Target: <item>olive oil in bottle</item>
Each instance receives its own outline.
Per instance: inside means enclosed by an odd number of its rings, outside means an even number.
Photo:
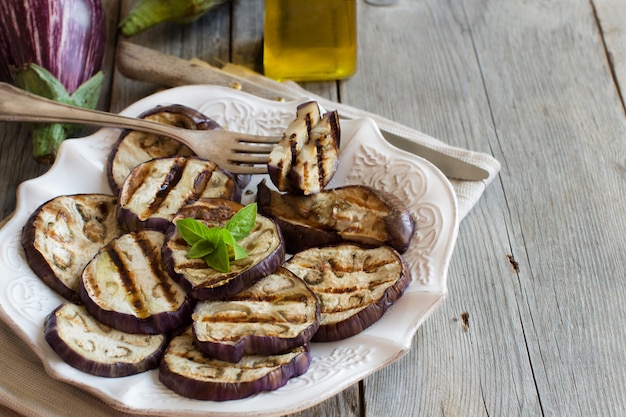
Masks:
[[[356,69],[357,53],[356,0],[265,0],[264,45],[264,70],[266,76],[278,80],[315,81],[343,79],[352,75]]]

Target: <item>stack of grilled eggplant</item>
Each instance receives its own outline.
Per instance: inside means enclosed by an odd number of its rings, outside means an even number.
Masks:
[[[410,284],[410,273],[400,253],[407,249],[415,225],[402,202],[390,194],[364,186],[325,189],[337,166],[340,133],[335,112],[321,114],[315,101],[299,106],[296,117],[269,162],[270,179],[280,191],[274,191],[261,182],[258,192],[259,213],[250,235],[239,242],[249,255],[231,263],[230,272],[218,272],[201,260],[187,257],[190,248],[175,225],[179,219],[193,218],[211,227],[223,225],[241,209],[241,190],[250,178],[230,174],[173,141],[137,132],[124,132],[108,158],[108,180],[116,195],[88,194],[66,195],[49,200],[35,211],[22,231],[22,244],[29,265],[44,282],[68,300],[50,313],[45,323],[45,339],[63,360],[84,372],[107,377],[125,376],[158,368],[160,382],[177,393],[190,398],[219,401],[242,398],[284,385],[288,379],[306,372],[310,364],[309,342],[346,339],[374,323]],[[196,111],[181,105],[155,108],[141,116],[193,129],[216,129],[220,126]],[[294,254],[287,262],[286,253]]]

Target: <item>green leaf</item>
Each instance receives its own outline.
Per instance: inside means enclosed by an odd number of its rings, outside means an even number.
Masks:
[[[100,71],[83,83],[73,92],[69,98],[70,104],[80,107],[91,109],[95,108],[99,99],[104,79],[104,73]]]
[[[79,86],[71,95],[68,100],[68,104],[84,108],[93,109],[96,107],[100,96],[104,79],[104,73],[100,71]],[[67,124],[65,127],[68,136],[80,131],[84,126],[77,124]]]
[[[204,238],[208,241],[215,247],[217,247],[220,241],[222,240],[221,235],[221,228],[216,226],[216,227],[209,228],[204,236]]]
[[[46,69],[35,64],[27,64],[15,70],[14,75],[14,82],[16,86],[34,94],[59,102],[68,103],[70,98],[69,94],[61,82]]]
[[[209,234],[209,228],[203,223],[195,219],[191,218],[185,218],[177,220],[176,225],[179,232],[185,241],[191,246],[202,240],[208,240],[207,237]]]
[[[236,242],[232,234],[228,229],[224,228],[220,230],[221,235],[220,236],[223,241],[228,245],[233,246],[237,243]]]
[[[240,245],[236,242],[233,246],[234,252],[234,260],[238,260],[246,258],[248,255],[247,251]]]
[[[223,240],[218,243],[218,244],[214,251],[204,257],[205,262],[211,267],[222,273],[226,273],[230,272],[230,258],[229,258],[227,246]]]
[[[33,145],[33,156],[36,161],[43,164],[52,164],[55,160],[58,149],[60,145],[67,137],[67,133],[63,124],[54,123],[50,124],[36,124],[28,125],[31,132],[31,138]]]
[[[235,260],[243,259],[248,256],[247,252],[241,245],[237,243],[232,234],[228,229],[222,229],[221,233],[223,241],[228,245],[229,253],[229,257]]]
[[[62,83],[47,70],[40,66],[31,63],[18,68],[13,71],[15,85],[20,88],[31,93],[59,102],[65,103],[69,103],[69,95]],[[67,125],[63,124],[50,124],[30,123],[26,125],[32,131],[33,151],[34,159],[40,163],[47,164],[51,164],[55,159],[60,143],[68,137]]]
[[[168,21],[181,24],[186,24],[192,22],[216,6],[230,0],[190,0],[186,1],[156,0],[139,0],[119,24],[120,31],[123,36],[129,38],[138,34],[154,26],[162,23]]]
[[[238,241],[249,235],[253,228],[256,221],[257,207],[257,203],[251,203],[238,211],[228,222],[225,227],[228,230],[232,233],[234,239]]]
[[[200,240],[195,243],[187,253],[187,257],[193,259],[202,258],[208,255],[214,251],[216,247],[212,243],[207,240]]]

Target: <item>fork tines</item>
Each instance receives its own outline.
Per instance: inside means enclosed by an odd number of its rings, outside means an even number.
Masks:
[[[229,167],[232,172],[249,173],[263,174],[267,172],[267,165],[269,161],[269,155],[282,138],[278,137],[247,135],[243,135],[237,138],[237,139],[232,147],[231,152],[228,158]]]
[[[269,154],[274,148],[276,144],[268,143],[241,142],[237,142],[236,146],[233,146],[233,150],[240,153],[261,154]]]

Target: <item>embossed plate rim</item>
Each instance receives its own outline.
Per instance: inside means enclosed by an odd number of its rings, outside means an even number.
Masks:
[[[401,190],[409,189],[406,199],[414,202],[420,228],[428,232],[416,239],[424,247],[419,250],[431,250],[431,257],[410,263],[417,276],[405,293],[378,323],[356,336],[339,342],[312,345],[313,363],[308,373],[292,380],[283,388],[241,400],[224,402],[206,402],[187,399],[177,395],[160,385],[155,371],[124,378],[121,385],[118,380],[92,376],[76,370],[61,361],[43,339],[42,326],[44,316],[63,300],[39,281],[25,263],[19,241],[20,228],[37,206],[54,195],[109,190],[104,173],[106,153],[120,132],[114,129],[103,129],[88,137],[64,142],[56,162],[47,174],[19,185],[17,207],[13,216],[0,231],[0,315],[34,351],[42,361],[47,372],[53,377],[88,391],[117,409],[128,412],[183,416],[223,416],[235,414],[243,416],[267,416],[296,412],[319,403],[396,360],[408,352],[416,330],[445,298],[447,271],[458,231],[458,221],[456,197],[451,185],[441,172],[425,160],[393,147],[385,141],[372,120],[364,119],[353,121],[342,121],[342,162],[333,182],[333,186],[357,182],[366,177],[375,178],[379,169],[385,173],[379,177],[381,187],[385,187],[410,174],[410,180],[402,185]],[[270,101],[219,86],[188,86],[170,89],[142,99],[121,112],[128,115],[136,115],[156,105],[181,104],[196,108],[230,128],[238,128],[256,133],[277,133],[292,119],[299,101],[283,102]],[[251,126],[250,112],[266,112],[266,124]],[[25,305],[15,306],[18,295]],[[428,230],[429,223],[440,231]]]

